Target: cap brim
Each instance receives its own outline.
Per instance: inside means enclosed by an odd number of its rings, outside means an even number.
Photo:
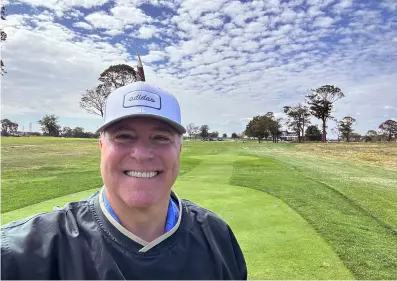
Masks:
[[[111,125],[119,121],[127,118],[140,117],[147,117],[163,121],[173,127],[178,133],[182,134],[182,135],[186,133],[186,129],[183,126],[176,122],[170,119],[160,116],[154,114],[146,113],[134,113],[134,114],[123,116],[115,119],[103,124],[102,126],[97,129],[96,133],[99,133]]]

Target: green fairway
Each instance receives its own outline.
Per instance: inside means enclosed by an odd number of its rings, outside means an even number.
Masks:
[[[396,171],[368,163],[339,158],[309,154],[296,145],[247,142],[205,142],[185,141],[180,174],[174,189],[180,197],[193,201],[216,213],[230,224],[242,248],[247,261],[250,279],[397,279],[397,205],[397,182]],[[38,138],[2,138],[2,224],[40,212],[51,211],[53,207],[86,197],[101,187],[97,141],[89,140]]]

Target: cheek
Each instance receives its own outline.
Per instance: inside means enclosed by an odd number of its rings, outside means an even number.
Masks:
[[[180,163],[179,154],[177,150],[175,150],[170,153],[169,152],[165,158],[167,162],[167,167],[171,170],[173,174],[178,172],[180,165]]]
[[[116,148],[118,147],[107,147],[102,150],[101,157],[101,165],[102,169],[109,170],[111,170],[117,167],[121,160],[123,154],[119,151],[121,150]]]

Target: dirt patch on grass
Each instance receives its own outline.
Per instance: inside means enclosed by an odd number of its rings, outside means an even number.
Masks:
[[[301,152],[306,154],[317,155],[327,157],[343,159],[364,162],[371,165],[382,166],[390,170],[397,170],[397,143],[324,143],[308,143],[304,144],[296,144],[296,152]]]

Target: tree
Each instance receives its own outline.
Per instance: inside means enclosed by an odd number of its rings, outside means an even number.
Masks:
[[[257,138],[259,143],[260,143],[262,139],[267,138],[271,134],[273,138],[273,142],[278,142],[278,138],[280,134],[281,124],[281,118],[276,119],[272,112],[269,112],[262,116],[256,116],[248,123],[244,132],[245,136]]]
[[[341,89],[332,85],[325,85],[310,91],[306,96],[307,102],[310,106],[310,110],[311,114],[322,121],[322,142],[326,142],[326,128],[327,128],[326,124],[328,119],[332,119],[331,113],[332,111],[334,102],[344,97],[345,96]]]
[[[278,118],[276,119],[273,113],[274,112],[269,112],[265,114],[266,122],[265,122],[267,126],[267,131],[270,132],[273,140],[273,143],[278,143],[278,140],[281,133],[281,126],[282,118]],[[264,136],[267,138],[266,132],[265,132]]]
[[[379,138],[378,133],[374,130],[368,130],[366,134],[365,139],[366,142],[371,141],[377,141]]]
[[[350,135],[353,133],[353,129],[352,127],[356,120],[353,118],[349,116],[345,116],[340,123],[340,130],[342,135],[346,140],[348,143],[350,139]]]
[[[80,107],[86,110],[88,113],[98,115],[102,117],[103,117],[105,108],[106,100],[111,91],[109,86],[105,84],[101,84],[89,90],[86,90],[86,93],[82,94],[80,102]]]
[[[207,125],[202,125],[200,128],[200,132],[199,134],[201,138],[208,138],[209,136],[209,126]]]
[[[69,127],[63,127],[61,132],[61,136],[64,137],[71,137],[73,136],[72,131],[73,130]]]
[[[2,42],[6,41],[7,37],[7,33],[2,29],[0,27],[0,32],[1,42]],[[0,9],[1,11],[1,20],[6,20],[5,15],[6,10],[4,6],[2,4]],[[0,61],[1,70],[1,74],[2,76],[7,72],[4,69],[4,64],[2,58]]]
[[[14,135],[17,134],[19,124],[13,122],[8,119],[2,119],[1,122],[1,127],[2,127],[1,131],[1,135],[4,136]]]
[[[334,119],[335,123],[335,127],[331,129],[332,133],[336,135],[337,137],[337,141],[340,142],[341,136],[342,135],[341,130],[340,121],[339,121],[336,119]]]
[[[225,132],[222,136],[223,138],[227,138],[227,134]]]
[[[233,132],[235,133],[232,133],[231,138],[234,139],[238,138],[238,137],[237,133]]]
[[[198,137],[200,133],[200,126],[195,126],[193,132],[193,134],[196,140],[197,135]]]
[[[198,134],[200,129],[199,126],[196,126],[192,123],[191,123],[186,126],[186,130],[189,136],[189,138],[190,138],[194,135]]]
[[[139,70],[139,76],[134,68],[128,65],[124,64],[112,65],[105,70],[101,73],[98,79],[101,83],[97,86],[91,89],[87,90],[82,94],[80,102],[80,107],[86,110],[88,113],[98,115],[103,117],[104,113],[104,109],[107,97],[113,91],[118,88],[137,81],[140,80],[140,81],[145,80],[142,65],[139,58],[138,66]]]
[[[58,117],[54,115],[49,115],[47,114],[40,120],[38,122],[41,126],[41,130],[42,130],[44,135],[53,136],[59,136],[60,132],[60,127],[58,124]]]
[[[119,64],[117,65],[112,65],[101,73],[99,79],[102,83],[109,87],[111,91],[112,91],[118,88],[137,81],[137,73],[134,69],[134,68],[128,65],[124,64]]]
[[[350,137],[351,140],[355,142],[359,142],[362,141],[363,138],[360,134],[352,132],[349,137]]]
[[[84,129],[81,127],[75,127],[72,131],[72,136],[75,138],[84,138],[85,136]]]
[[[379,129],[388,136],[387,137],[388,142],[391,142],[392,138],[397,138],[397,121],[391,120],[387,120],[380,124]]]
[[[213,132],[209,132],[209,135],[207,135],[211,138],[218,138],[219,134],[219,132],[215,131]]]
[[[306,125],[310,124],[310,120],[309,119],[310,115],[309,108],[305,106],[304,106],[299,103],[298,105],[294,106],[284,106],[284,112],[288,116],[287,125],[287,126],[295,132],[298,136],[298,142],[302,142],[304,134],[304,130]]]
[[[307,127],[305,134],[306,138],[311,141],[321,141],[322,139],[322,134],[317,126],[318,125],[311,125]]]
[[[250,120],[246,127],[245,133],[248,137],[252,137],[257,138],[259,143],[261,142],[262,141],[260,140],[264,138],[265,130],[266,132],[269,128],[268,129],[267,118],[264,116],[256,116],[251,120]]]

